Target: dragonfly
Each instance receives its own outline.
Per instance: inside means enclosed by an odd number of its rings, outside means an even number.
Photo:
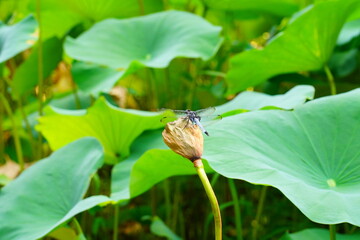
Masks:
[[[174,118],[181,118],[186,120],[189,122],[185,125],[187,126],[189,123],[197,125],[203,133],[209,136],[209,134],[201,122],[201,121],[205,121],[207,123],[204,125],[208,125],[218,121],[222,119],[223,118],[219,115],[214,115],[212,114],[216,111],[216,107],[208,107],[210,108],[201,109],[196,111],[192,111],[188,109],[186,110],[175,110],[167,109],[169,110],[175,114],[177,116]],[[170,117],[165,117],[160,121],[165,122],[165,119],[167,119]]]

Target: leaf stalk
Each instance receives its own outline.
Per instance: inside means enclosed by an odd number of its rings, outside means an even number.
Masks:
[[[201,159],[196,159],[198,160],[193,161],[194,166],[201,181],[204,187],[206,193],[209,199],[214,217],[215,227],[215,240],[221,240],[222,238],[222,223],[220,210],[218,202],[215,194],[207,176]]]

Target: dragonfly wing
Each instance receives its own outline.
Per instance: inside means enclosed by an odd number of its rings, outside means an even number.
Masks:
[[[201,117],[201,122],[204,127],[214,124],[220,121],[223,118],[219,115],[211,115],[207,116]]]
[[[201,117],[213,114],[216,110],[216,108],[214,107],[207,107],[209,108],[202,109],[195,111],[196,114]]]

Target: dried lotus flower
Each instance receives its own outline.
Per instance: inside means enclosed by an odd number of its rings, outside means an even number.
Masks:
[[[215,240],[222,240],[222,223],[220,210],[218,202],[216,196],[208,179],[201,158],[203,151],[203,144],[204,140],[203,137],[202,132],[198,126],[185,118],[181,118],[173,122],[167,123],[166,127],[162,133],[164,141],[168,147],[176,153],[192,161],[199,177],[204,187],[206,193],[209,199],[214,217],[215,227]]]
[[[175,121],[167,123],[166,127],[162,133],[165,144],[176,153],[188,159],[193,162],[194,161],[201,158],[203,151],[203,145],[204,139],[201,131],[197,125],[192,123],[186,119],[181,118]]]

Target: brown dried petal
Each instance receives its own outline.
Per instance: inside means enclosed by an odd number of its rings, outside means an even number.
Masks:
[[[179,119],[175,121],[168,123],[162,133],[163,139],[167,146],[175,152],[180,155],[192,161],[196,160],[201,158],[203,151],[203,135],[201,131],[198,126],[184,119]]]

